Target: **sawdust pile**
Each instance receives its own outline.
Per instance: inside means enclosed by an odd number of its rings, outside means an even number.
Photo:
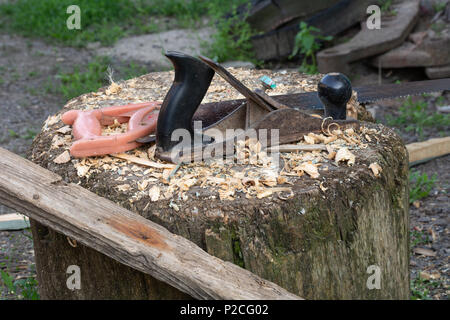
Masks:
[[[237,144],[234,157],[227,159],[212,159],[207,161],[178,165],[166,163],[154,158],[155,145],[147,149],[141,148],[125,153],[100,157],[92,157],[80,159],[71,159],[68,154],[71,143],[70,127],[64,127],[56,131],[51,148],[61,150],[60,154],[53,161],[58,164],[72,162],[79,177],[89,179],[92,174],[110,171],[114,173],[116,188],[120,192],[134,190],[134,195],[130,202],[138,200],[145,196],[153,201],[164,200],[186,200],[196,192],[190,192],[194,187],[205,188],[215,193],[220,200],[233,200],[241,194],[248,198],[256,198],[261,199],[276,194],[283,200],[293,197],[292,186],[296,179],[306,176],[315,179],[320,179],[321,172],[328,171],[331,166],[353,166],[357,160],[354,151],[367,148],[368,142],[379,139],[380,132],[362,127],[358,132],[353,129],[342,130],[334,126],[323,129],[322,134],[310,133],[295,145],[289,145],[294,151],[276,153],[272,147],[268,153],[258,141],[241,141]],[[115,124],[104,129],[104,134],[117,134],[126,130],[126,124]],[[368,170],[372,170],[374,175],[378,177],[382,169],[378,164],[372,164]],[[177,205],[171,201],[172,208],[177,211]],[[321,190],[326,190],[321,183]]]
[[[164,163],[154,158],[154,146],[148,149],[139,148],[124,154],[76,159],[67,156],[72,140],[70,125],[56,129],[50,149],[58,152],[52,161],[59,166],[71,162],[79,177],[88,180],[93,174],[110,171],[115,180],[110,182],[119,191],[133,190],[132,202],[148,196],[152,201],[171,200],[170,206],[175,210],[179,208],[172,200],[186,200],[200,188],[206,188],[222,200],[233,200],[242,194],[247,198],[265,198],[275,194],[283,200],[293,196],[292,188],[295,180],[307,176],[313,179],[320,179],[321,172],[329,170],[330,166],[352,166],[357,160],[354,150],[367,148],[367,143],[375,139],[381,133],[362,127],[358,133],[351,129],[343,131],[339,127],[324,128],[321,134],[310,133],[294,147],[294,151],[277,153],[266,152],[258,142],[250,141],[237,145],[235,155],[231,160],[214,160],[199,163],[176,165]],[[70,101],[65,108],[82,106],[86,110],[121,104],[136,103],[150,101],[162,101],[173,82],[174,72],[170,71],[150,74],[141,77],[118,83],[112,82],[110,86],[95,93],[87,94]],[[277,83],[277,87],[269,92],[270,95],[315,91],[321,76],[307,76],[296,72],[240,69],[230,68],[229,71],[247,86],[254,89],[262,86],[258,78],[267,74]],[[239,93],[220,77],[216,74],[202,103],[243,98]],[[103,129],[103,136],[126,132],[127,124],[116,123]],[[60,115],[49,117],[45,123],[43,130],[49,130],[60,123]],[[357,101],[354,94],[348,108],[350,116],[356,117]],[[375,176],[379,176],[382,168],[374,164],[371,168]],[[321,183],[321,190],[326,190]]]

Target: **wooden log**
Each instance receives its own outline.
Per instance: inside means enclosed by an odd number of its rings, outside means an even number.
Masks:
[[[294,19],[299,18],[304,19],[335,4],[342,0],[320,0],[316,1],[302,0],[279,0],[276,2],[269,0],[258,1],[258,3],[249,9],[247,20],[253,29],[265,32],[273,30],[286,23]],[[240,8],[242,12],[247,10],[246,5],[245,4]]]
[[[393,5],[397,13],[393,16],[382,18],[382,28],[372,30],[368,29],[366,23],[362,23],[362,30],[354,37],[350,41],[322,51],[317,54],[317,59],[319,72],[323,73],[336,72],[349,73],[349,63],[379,54],[383,53],[402,44],[408,36],[416,24],[419,18],[419,0],[408,1]]]
[[[123,264],[150,275],[198,299],[296,299],[300,298],[275,285],[235,265],[211,256],[187,239],[172,234],[162,227],[148,220],[86,190],[79,186],[63,182],[61,177],[0,147],[0,202],[25,214],[42,224],[108,256]]]
[[[63,164],[52,161],[70,146],[70,137],[59,119],[60,113],[50,117],[34,141],[29,157],[32,161],[62,177],[64,182],[77,184],[128,209],[182,237],[188,239],[210,254],[240,266],[264,279],[273,282],[297,296],[312,299],[409,299],[409,278],[408,157],[406,149],[400,138],[393,131],[378,124],[363,122],[360,128],[368,131],[357,135],[363,140],[366,134],[372,139],[351,148],[356,162],[351,166],[328,159],[325,151],[305,154],[306,165],[318,165],[319,178],[312,178],[307,174],[286,176],[289,183],[280,183],[273,188],[264,186],[265,194],[250,194],[238,189],[231,198],[221,198],[220,188],[200,179],[200,171],[209,170],[207,177],[228,183],[237,178],[239,170],[252,171],[257,170],[257,166],[237,165],[233,173],[221,178],[221,167],[198,164],[182,166],[173,174],[174,169],[153,168],[110,157],[75,159]],[[172,285],[150,283],[142,275],[130,274],[127,270],[111,271],[114,285],[103,270],[118,270],[116,262],[96,251],[85,254],[84,249],[72,248],[65,237],[54,237],[52,231],[45,227],[42,233],[34,230],[38,274],[42,289],[54,296],[62,295],[66,298],[93,297],[117,298],[126,296],[136,288],[137,293],[130,297],[144,297],[146,292],[157,292],[161,298],[177,298]],[[113,94],[103,88],[94,94],[88,94],[68,102],[63,112],[72,109],[95,108],[114,104],[163,99],[173,80],[173,72],[151,74],[119,83],[120,90]],[[261,85],[259,79],[263,74],[277,80],[277,88],[269,93],[274,95],[305,91],[316,87],[320,76],[309,78],[295,71],[281,73],[258,70],[231,69],[232,74],[253,90]],[[84,263],[82,268],[94,280],[92,286],[73,292],[64,287],[66,267],[72,261]],[[214,78],[203,103],[240,98],[237,93],[218,77]],[[381,273],[379,289],[370,289],[367,285],[371,265],[378,266]],[[145,146],[127,154],[151,159],[151,146]],[[376,162],[383,170],[376,176],[369,167]],[[168,190],[182,183],[185,190]],[[320,162],[306,159],[324,155]],[[192,180],[185,183],[179,180],[190,176]],[[94,288],[103,286],[107,288],[97,293]],[[279,193],[272,189],[292,190]],[[63,136],[65,142],[58,143]],[[122,271],[124,280],[119,277]]]
[[[374,1],[370,0],[341,0],[337,2],[334,0],[334,4],[330,3],[319,12],[315,11],[314,14],[303,11],[298,14],[297,17],[288,22],[280,17],[277,18],[284,23],[282,25],[275,23],[265,33],[256,35],[251,38],[256,58],[263,60],[284,59],[291,55],[294,47],[294,40],[299,30],[299,25],[300,21],[304,21],[309,25],[313,26],[321,30],[321,34],[334,36],[361,21],[366,15],[366,8]],[[251,20],[251,26],[258,30],[261,23],[265,25],[271,20],[258,19]],[[281,13],[277,10],[272,10],[271,15],[276,17]],[[307,3],[313,3],[311,0]]]

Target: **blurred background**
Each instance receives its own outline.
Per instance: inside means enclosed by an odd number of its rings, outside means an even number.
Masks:
[[[345,73],[355,85],[403,82],[450,77],[450,3],[442,0],[153,0],[0,0],[0,146],[24,156],[46,118],[61,109],[67,101],[84,93],[95,91],[113,80],[117,82],[152,72],[170,70],[171,66],[162,54],[166,50],[176,50],[195,55],[204,54],[228,67],[259,68],[278,70],[294,69],[309,74],[339,71]],[[449,248],[448,232],[450,156],[446,156],[412,168],[411,173],[411,299],[448,299]],[[435,137],[449,136],[450,122],[450,96],[448,91],[408,98],[384,100],[366,106],[378,122],[394,128],[407,144]],[[1,299],[37,299],[33,249],[29,229],[18,231],[0,231]],[[413,250],[418,246],[431,248],[437,254],[433,256],[416,255]],[[67,11],[72,4],[79,7],[79,29],[76,25],[76,11]],[[11,209],[0,205],[0,214],[10,213]]]

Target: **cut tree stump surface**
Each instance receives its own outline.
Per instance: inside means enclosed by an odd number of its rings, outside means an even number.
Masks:
[[[112,156],[70,160],[65,163],[54,163],[55,159],[70,148],[71,132],[60,120],[60,114],[71,109],[87,109],[121,104],[163,99],[173,80],[173,71],[151,74],[109,86],[69,101],[61,112],[47,119],[41,132],[35,139],[28,157],[34,162],[60,175],[66,182],[77,183],[91,191],[167,228],[171,232],[189,239],[212,255],[239,265],[295,294],[308,299],[333,299],[370,298],[405,299],[409,298],[408,245],[408,155],[402,141],[393,131],[378,124],[362,122],[360,131],[340,133],[338,139],[328,144],[331,150],[283,154],[282,165],[290,174],[275,173],[267,167],[248,164],[224,168],[218,165],[194,164],[181,166],[174,175],[173,168],[155,168],[132,163]],[[137,271],[122,265],[89,248],[72,249],[66,238],[31,221],[35,241],[38,276],[49,298],[59,293],[65,298],[99,298],[97,287],[102,287],[101,298],[186,298],[184,294],[164,283],[144,277]],[[267,93],[271,95],[315,90],[319,76],[311,77],[292,71],[273,73],[266,70],[230,69],[232,73],[253,90],[260,86],[258,79],[265,73],[277,82],[277,89]],[[96,285],[91,284],[82,294],[60,288],[51,273],[65,272],[66,264],[79,259],[92,261],[87,265]],[[243,98],[216,75],[204,102]],[[381,269],[381,290],[369,289],[367,268],[373,264]],[[145,146],[127,154],[152,162],[152,148]],[[332,156],[334,151],[345,160],[337,165]],[[108,277],[101,275],[104,269],[110,270]],[[110,278],[121,283],[111,284]],[[121,128],[109,128],[106,132]]]

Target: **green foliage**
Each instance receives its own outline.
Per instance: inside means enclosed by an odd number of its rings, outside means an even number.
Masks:
[[[82,71],[78,66],[74,68],[73,72],[59,74],[61,84],[55,93],[60,93],[68,100],[84,93],[95,91],[101,87],[107,84],[106,74],[110,60],[108,57],[97,57],[95,60],[89,63],[85,71]]]
[[[88,42],[99,41],[106,45],[112,44],[119,38],[129,33],[135,34],[155,30],[155,25],[152,21],[152,17],[163,16],[174,17],[184,22],[197,20],[202,15],[206,13],[208,1],[204,0],[200,1],[196,0],[187,1],[183,0],[102,0],[17,0],[16,2],[0,4],[0,16],[5,16],[0,23],[3,28],[10,29],[27,36],[42,37],[75,46],[85,46]],[[81,12],[81,30],[68,30],[66,23],[70,15],[66,13],[67,7],[71,5],[79,5]]]
[[[380,0],[379,3],[381,12],[390,15],[395,15],[398,13],[393,9],[392,8],[393,0]]]
[[[29,278],[20,279],[14,282],[14,285],[20,289],[21,296],[23,296],[23,299],[28,300],[39,300],[40,298],[37,288],[38,286],[37,280],[33,277],[29,277]]]
[[[18,138],[19,136],[14,130],[10,129],[8,129],[9,136],[12,138]]]
[[[38,284],[35,278],[32,277],[21,279],[14,281],[11,275],[7,271],[0,270],[0,275],[3,283],[8,290],[10,294],[15,294],[19,299],[32,300],[39,300],[40,298],[37,288]]]
[[[102,56],[96,58],[88,64],[85,68],[75,67],[72,72],[64,73],[59,73],[57,77],[60,81],[60,85],[54,81],[47,84],[47,91],[51,93],[60,94],[67,100],[68,100],[86,93],[96,91],[101,87],[107,85],[109,80],[108,75],[111,71],[109,69],[110,65],[112,62],[109,57]],[[123,67],[118,67],[117,73],[121,78],[126,80],[147,73],[147,69],[132,62]]]
[[[430,289],[440,287],[441,283],[437,281],[433,281],[424,279],[419,276],[415,279],[411,281],[411,300],[432,300],[432,297],[430,295]]]
[[[426,173],[421,174],[417,171],[412,171],[409,178],[410,180],[410,187],[409,202],[412,203],[415,201],[422,199],[428,196],[431,191],[435,185],[437,178],[435,173],[430,179]]]
[[[433,5],[433,7],[436,13],[437,13],[444,10],[447,4],[447,2],[445,1],[441,2],[435,2]]]
[[[247,9],[246,12],[240,15],[237,11],[238,6],[248,1],[244,0],[233,0],[225,3],[219,0],[211,0],[208,9],[208,14],[214,27],[218,31],[212,36],[213,42],[204,49],[206,55],[210,56],[214,60],[220,62],[231,60],[251,61],[257,63],[255,60],[250,39],[254,34],[249,25],[245,20],[248,14]]]
[[[176,24],[186,27],[193,27],[201,25],[203,16],[208,16],[213,27],[217,29],[217,33],[213,37],[213,43],[204,50],[218,61],[233,60],[253,60],[250,38],[253,34],[249,25],[245,20],[245,14],[237,15],[237,7],[249,1],[247,0],[115,0],[18,0],[14,2],[0,4],[0,27],[9,31],[14,31],[26,36],[43,38],[72,46],[82,47],[91,42],[99,41],[104,45],[113,45],[119,38],[132,34],[140,34],[159,31],[163,24],[158,22],[160,17],[170,17],[176,20]],[[69,5],[79,5],[81,12],[81,30],[68,30],[66,23],[70,15],[65,12]]]
[[[408,97],[407,101],[399,108],[399,116],[397,117],[387,116],[388,125],[393,126],[404,126],[407,132],[413,131],[418,135],[420,139],[423,139],[423,128],[428,127],[445,128],[450,126],[450,115],[431,112],[429,111],[427,102],[423,101],[413,102],[411,97]]]
[[[308,26],[305,22],[300,22],[300,30],[297,34],[295,38],[295,42],[293,52],[289,58],[292,58],[300,53],[303,55],[303,61],[299,71],[310,74],[314,74],[318,72],[317,68],[316,53],[321,47],[320,41],[331,41],[333,37],[329,36],[323,36],[319,34],[320,30],[312,26]]]
[[[430,239],[429,235],[422,231],[414,230],[410,233],[411,244],[410,247],[412,248],[418,245],[424,245],[430,243],[431,240]]]
[[[16,288],[14,285],[13,278],[6,272],[2,270],[0,270],[0,274],[3,284],[6,286],[10,293],[14,293],[16,292]]]

